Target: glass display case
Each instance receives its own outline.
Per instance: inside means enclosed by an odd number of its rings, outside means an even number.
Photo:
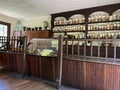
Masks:
[[[57,38],[34,38],[28,43],[27,47],[27,51],[29,54],[43,56],[53,56],[53,57],[58,55],[58,49],[59,39]]]

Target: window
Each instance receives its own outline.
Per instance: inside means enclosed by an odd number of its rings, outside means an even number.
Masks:
[[[5,25],[0,24],[0,36],[7,36],[7,31],[8,27]]]
[[[0,36],[5,36],[10,37],[10,24],[5,22],[1,22],[0,20]]]

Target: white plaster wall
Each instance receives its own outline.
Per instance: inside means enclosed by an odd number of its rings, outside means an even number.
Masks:
[[[49,25],[49,28],[48,29],[52,28],[51,27],[51,16],[50,15],[48,16],[42,16],[37,18],[23,19],[19,19],[11,17],[1,14],[0,15],[0,21],[6,22],[11,24],[11,30],[10,35],[12,36],[13,35],[13,31],[16,31],[16,26],[19,20],[20,21],[21,21],[23,26],[32,27],[42,27],[43,30],[44,28],[44,23],[42,22],[47,21],[48,21]]]
[[[16,28],[16,24],[18,20],[19,19],[14,18],[1,14],[0,15],[0,21],[6,22],[11,24],[11,30],[10,35],[13,35],[13,30],[14,32]]]
[[[23,22],[23,26],[34,28],[35,27],[42,27],[43,30],[44,28],[44,24],[43,23],[44,21],[48,21],[49,25],[49,28],[48,29],[52,28],[51,27],[51,16],[50,15],[48,16],[43,16],[36,18],[26,19],[20,20]]]

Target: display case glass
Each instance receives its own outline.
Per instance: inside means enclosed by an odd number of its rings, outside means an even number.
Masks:
[[[53,57],[58,55],[58,41],[59,43],[58,38],[34,38],[28,43],[27,48],[27,52],[30,54],[42,56],[53,56]]]

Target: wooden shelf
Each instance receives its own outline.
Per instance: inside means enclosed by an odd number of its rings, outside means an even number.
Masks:
[[[104,23],[115,22],[120,22],[120,20],[113,20],[111,21],[106,21],[94,22],[88,22],[88,24],[93,24],[100,23]]]
[[[85,25],[85,23],[78,23],[74,24],[68,24],[58,25],[54,25],[54,27],[59,26],[68,26],[79,25]]]
[[[69,32],[67,33],[72,32],[85,32],[85,30],[81,30],[79,31],[53,31],[53,33],[62,33]]]
[[[87,30],[90,31],[114,31],[117,30],[115,31],[119,30],[120,30],[120,29],[108,29],[104,30],[100,29],[102,30]]]

